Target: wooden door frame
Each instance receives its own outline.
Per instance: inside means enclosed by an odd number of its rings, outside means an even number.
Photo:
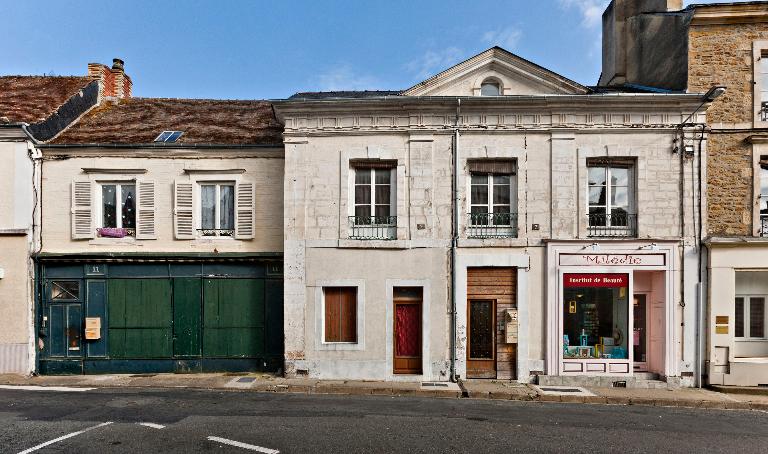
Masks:
[[[497,299],[487,298],[467,298],[467,331],[466,354],[466,360],[467,364],[472,361],[493,361],[493,367],[494,375],[498,372],[497,357],[497,316],[496,312],[497,308]],[[471,312],[472,302],[487,302],[492,302],[492,308],[491,312],[492,318],[492,332],[491,336],[492,344],[492,349],[493,359],[472,359],[470,355],[471,325],[472,327],[471,316]],[[467,366],[467,375],[469,375],[469,369]],[[467,376],[467,378],[473,378],[468,376]]]
[[[392,336],[392,355],[393,360],[392,367],[392,373],[396,375],[423,375],[423,360],[424,356],[423,347],[423,333],[424,329],[423,324],[423,292],[422,297],[418,299],[400,298],[393,299]],[[403,370],[399,371],[396,367],[397,359],[397,305],[416,305],[419,309],[418,321],[419,327],[419,351],[420,355],[417,357],[400,357],[405,358],[419,359],[419,365],[418,369]]]
[[[638,372],[648,372],[650,361],[650,296],[650,292],[643,292],[635,291],[632,296],[634,302],[635,295],[643,295],[645,299],[645,347],[646,361],[638,361],[637,358],[633,358],[633,371]],[[633,324],[632,331],[634,336],[634,323],[636,319],[633,318]],[[631,308],[634,312],[634,303]],[[634,337],[632,340],[634,345]],[[641,366],[639,368],[635,366]]]

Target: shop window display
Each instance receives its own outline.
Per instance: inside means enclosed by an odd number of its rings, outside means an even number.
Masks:
[[[563,359],[628,359],[629,295],[629,274],[571,274],[564,274],[563,296]]]

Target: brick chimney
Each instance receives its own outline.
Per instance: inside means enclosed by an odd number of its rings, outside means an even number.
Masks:
[[[100,63],[88,63],[88,76],[95,80],[99,80],[99,101],[106,99],[115,99],[130,98],[132,95],[132,83],[131,79],[124,71],[124,63],[122,59],[114,58],[112,68]]]

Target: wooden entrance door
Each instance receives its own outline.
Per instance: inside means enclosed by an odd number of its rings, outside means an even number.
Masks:
[[[422,288],[394,288],[394,324],[393,335],[394,348],[393,369],[395,374],[422,374]]]
[[[468,300],[468,334],[467,357],[467,378],[496,378],[496,341],[495,337],[496,309],[496,300]]]

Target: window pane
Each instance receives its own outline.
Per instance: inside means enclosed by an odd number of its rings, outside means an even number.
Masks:
[[[511,181],[511,177],[510,175],[506,175],[496,174],[497,175],[493,175],[493,183],[496,185],[509,185]]]
[[[386,219],[381,219],[390,216],[390,205],[378,205],[378,203],[375,207],[375,214],[379,219],[376,220],[377,223],[385,223],[390,222]]]
[[[355,204],[359,205],[360,204],[371,204],[371,185],[355,185]]]
[[[610,225],[613,226],[619,226],[624,227],[629,226],[629,220],[628,213],[625,209],[621,208],[615,208],[611,210],[611,214]]]
[[[203,185],[201,188],[201,229],[215,229],[215,208],[216,202],[215,189],[215,185]]]
[[[391,177],[392,171],[389,169],[375,169],[375,184],[390,184]]]
[[[760,175],[760,185],[761,189],[760,193],[765,196],[768,196],[768,166],[761,166]]]
[[[471,204],[475,205],[482,204],[488,204],[488,186],[484,185],[471,185]]]
[[[627,207],[629,202],[628,195],[628,188],[624,187],[616,187],[612,188],[611,199],[611,205],[614,206]]]
[[[749,324],[750,328],[750,332],[749,337],[758,338],[765,337],[765,298],[761,297],[752,297],[750,300]]]
[[[121,185],[121,202],[122,214],[121,212],[122,228],[135,229],[136,215],[136,202],[135,185]]]
[[[509,185],[494,185],[493,204],[505,204],[508,206],[510,203],[511,198],[510,197],[510,189]]]
[[[611,178],[611,184],[615,186],[627,186],[629,181],[629,169],[623,168],[610,168]]]
[[[366,219],[370,218],[371,214],[371,209],[370,205],[361,205],[355,207],[355,216],[359,218],[355,221],[359,224],[364,223]]]
[[[79,295],[79,281],[53,281],[51,285],[51,300],[71,300],[78,299]]]
[[[482,83],[481,86],[481,96],[500,96],[500,88],[498,84],[494,83]]]
[[[103,185],[102,190],[103,223],[103,227],[113,228],[117,227],[116,212],[116,185]]]
[[[744,297],[736,297],[735,300],[735,315],[734,319],[735,325],[734,333],[735,337],[744,337]]]
[[[388,185],[375,185],[375,198],[376,204],[390,204],[390,199],[391,187]]]
[[[485,174],[471,174],[471,184],[475,185],[476,184],[481,184],[486,185],[488,182],[489,175]]]
[[[593,187],[589,188],[589,205],[605,205],[606,201],[606,196],[607,190],[605,186],[601,187]]]
[[[220,229],[229,230],[234,230],[234,185],[222,185],[220,188],[220,204],[219,208],[220,218]]]
[[[599,207],[591,207],[589,210],[590,215],[589,216],[589,226],[606,226],[607,219],[606,212],[605,208]]]
[[[589,185],[605,185],[606,181],[606,177],[605,173],[606,171],[604,167],[588,167],[588,177]]]
[[[360,168],[355,170],[355,184],[371,184],[371,169]]]

